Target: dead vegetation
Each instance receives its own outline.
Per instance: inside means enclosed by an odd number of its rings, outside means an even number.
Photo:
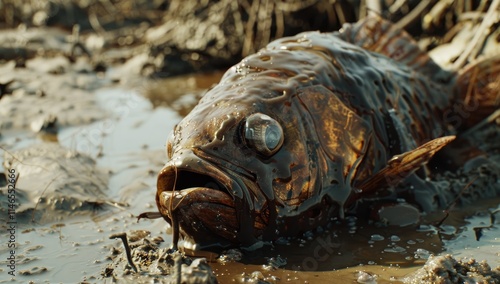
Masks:
[[[74,31],[76,26],[82,41],[82,49],[88,50],[89,56],[95,56],[112,47],[141,47],[148,50],[151,58],[145,74],[154,74],[162,77],[188,73],[194,71],[228,67],[247,55],[255,52],[274,39],[308,30],[337,31],[345,22],[355,22],[370,13],[379,13],[420,40],[421,47],[427,50],[450,42],[464,29],[471,29],[477,36],[455,65],[462,67],[469,57],[473,58],[482,51],[480,43],[492,37],[498,43],[499,38],[498,31],[499,19],[498,0],[484,0],[480,1],[466,0],[349,0],[345,1],[327,0],[288,1],[266,0],[231,0],[209,1],[158,0],[154,1],[136,0],[63,1],[31,0],[16,1],[6,0],[0,7],[0,27],[25,29],[31,27],[52,26]]]

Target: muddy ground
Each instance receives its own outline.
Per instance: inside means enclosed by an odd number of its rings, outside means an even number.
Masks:
[[[436,172],[433,179],[446,183],[461,198],[449,211],[425,215],[421,224],[403,228],[389,227],[353,217],[294,239],[283,239],[258,251],[230,250],[220,254],[185,251],[181,254],[170,252],[171,238],[166,223],[160,219],[135,221],[140,212],[155,211],[156,175],[166,161],[165,141],[173,127],[192,107],[208,88],[219,80],[224,69],[273,38],[306,30],[336,30],[345,21],[356,21],[368,8],[355,0],[332,5],[326,1],[286,5],[280,1],[265,5],[264,1],[208,3],[165,1],[3,1],[0,6],[0,86],[0,149],[5,179],[0,179],[0,236],[0,282],[102,282],[111,283],[124,279],[133,282],[174,282],[178,281],[271,283],[278,282],[313,283],[343,281],[363,283],[449,281],[487,281],[500,284],[500,225],[500,182],[500,128],[498,118],[466,134],[466,139],[473,145],[463,154],[475,152],[474,159],[458,159],[463,163],[452,169]],[[409,30],[442,66],[451,68],[467,47],[485,17],[490,2],[430,1],[424,8],[415,1],[381,1],[380,13]],[[463,60],[494,54],[498,49],[499,32],[497,19],[487,30],[481,46]],[[126,232],[135,269],[128,263],[122,241],[109,238]],[[15,190],[15,214],[10,210],[9,188]]]

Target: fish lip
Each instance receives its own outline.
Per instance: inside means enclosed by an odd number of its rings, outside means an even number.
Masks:
[[[222,188],[213,190],[221,190],[233,198],[232,190],[234,186],[230,177],[216,166],[199,158],[190,158],[188,159],[183,159],[173,160],[165,165],[158,175],[157,189],[159,194],[165,191],[177,191],[194,187],[200,187],[195,185],[191,186],[183,186],[183,184],[176,184],[179,182],[177,178],[180,173],[192,173],[211,178],[218,185],[222,185]]]
[[[181,213],[175,214],[180,222],[180,230],[185,240],[195,243],[196,247],[203,249],[210,247],[226,247],[238,243],[239,215],[237,211],[238,198],[237,194],[242,192],[241,186],[237,183],[230,173],[196,155],[190,151],[184,151],[182,155],[175,156],[168,162],[160,172],[158,176],[156,200],[157,206],[161,214],[168,223],[172,224],[172,215],[167,204],[176,197],[176,192],[181,195],[184,189],[188,195],[193,191],[207,193],[211,200],[205,202],[206,206],[199,200],[175,203],[181,207],[173,210]],[[190,223],[202,223],[207,220],[206,216],[214,216],[221,212],[226,216],[230,215],[232,219],[227,223],[224,232],[211,226],[201,229],[199,225],[197,229],[190,228]],[[195,215],[189,207],[193,205],[206,207],[202,214]],[[219,188],[205,187],[204,182],[214,182]]]

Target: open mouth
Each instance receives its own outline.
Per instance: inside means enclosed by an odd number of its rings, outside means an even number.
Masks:
[[[179,223],[180,232],[183,236],[201,247],[211,245],[224,246],[224,240],[234,243],[237,239],[238,221],[234,198],[230,193],[232,188],[232,182],[228,176],[212,165],[198,159],[192,163],[183,162],[183,166],[177,166],[172,163],[167,164],[159,174],[157,188],[157,205],[160,212],[171,225],[175,221]]]

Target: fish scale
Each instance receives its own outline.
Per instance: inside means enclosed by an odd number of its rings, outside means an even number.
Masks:
[[[428,125],[430,120],[436,125],[444,125],[443,116],[438,114],[448,108],[455,95],[453,82],[442,84],[435,82],[429,77],[413,70],[403,64],[386,57],[375,54],[356,46],[348,45],[336,34],[325,34],[308,32],[293,37],[294,41],[290,39],[274,41],[265,51],[259,53],[272,57],[274,49],[289,50],[295,57],[302,56],[298,52],[316,51],[320,49],[325,50],[328,58],[315,58],[311,57],[308,59],[320,61],[316,64],[310,63],[299,65],[294,61],[294,69],[314,72],[316,78],[309,83],[312,85],[322,85],[335,92],[345,104],[355,110],[358,115],[371,116],[376,120],[384,117],[389,109],[394,108],[406,125]],[[409,131],[419,144],[439,136],[432,133],[433,128],[427,127],[419,127]],[[376,132],[382,136],[381,141],[387,141],[384,124],[375,122]],[[273,68],[256,61],[253,65],[264,69]],[[339,69],[340,76],[332,76],[329,72],[332,68]],[[334,66],[320,66],[334,61],[338,63]],[[398,82],[412,82],[412,84],[403,85]],[[348,47],[349,57],[344,56]],[[251,57],[247,62],[254,62]],[[319,67],[311,70],[310,66]],[[438,135],[440,136],[447,133],[443,132]],[[274,65],[281,65],[277,61]],[[425,105],[420,102],[427,101]]]

